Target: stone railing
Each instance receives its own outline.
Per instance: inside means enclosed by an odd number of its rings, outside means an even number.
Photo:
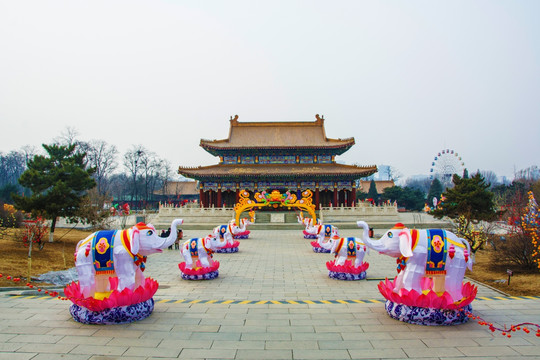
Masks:
[[[173,219],[178,218],[184,219],[184,224],[225,224],[229,221],[234,218],[235,214],[233,208],[228,208],[224,207],[220,208],[202,208],[196,204],[189,204],[180,207],[167,204],[162,204],[161,203],[156,221],[156,225],[163,226],[170,224]]]
[[[343,206],[337,207],[321,207],[319,215],[322,221],[326,223],[343,222],[355,222],[360,219],[374,220],[383,222],[390,221],[388,222],[397,221],[398,217],[398,213],[397,204],[393,203],[390,203],[377,206],[371,204],[367,202],[360,202],[352,207],[347,207]]]

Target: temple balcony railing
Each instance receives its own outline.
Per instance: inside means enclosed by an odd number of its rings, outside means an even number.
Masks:
[[[217,225],[221,224],[225,224],[235,217],[234,209],[230,207],[215,207],[203,208],[199,206],[201,204],[189,203],[183,206],[180,206],[168,204],[160,204],[158,214],[155,225],[161,227],[171,223],[173,219],[180,218],[184,220],[184,224],[213,224]]]

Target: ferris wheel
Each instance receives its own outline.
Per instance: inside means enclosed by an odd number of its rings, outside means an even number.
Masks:
[[[461,157],[458,153],[451,149],[446,149],[440,151],[434,158],[430,171],[430,179],[438,178],[442,182],[448,183],[451,182],[452,176],[453,174],[457,174],[461,176],[465,168],[465,164]]]

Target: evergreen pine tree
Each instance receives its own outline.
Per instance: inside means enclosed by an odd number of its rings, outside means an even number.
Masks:
[[[427,197],[427,202],[428,206],[433,207],[434,207],[434,203],[433,198],[436,198],[438,203],[441,197],[443,191],[443,187],[442,184],[438,178],[436,178],[432,181]]]
[[[432,215],[439,219],[445,216],[455,220],[461,217],[464,219],[463,228],[468,230],[470,225],[482,221],[489,221],[495,219],[498,213],[495,208],[494,195],[489,189],[489,184],[487,184],[480,173],[477,173],[470,178],[462,178],[455,174],[453,176],[454,187],[446,190],[443,194],[445,198],[438,208],[432,211]],[[475,243],[475,239],[469,238],[468,240],[472,241],[472,248],[475,252],[482,244]],[[461,234],[463,237],[467,234]]]
[[[377,191],[376,185],[374,180],[371,180],[370,185],[368,192],[368,198],[371,198],[376,203],[378,200],[379,195]]]
[[[15,205],[18,209],[38,215],[51,220],[50,237],[48,241],[52,242],[57,217],[76,218],[81,202],[87,191],[95,186],[95,182],[91,175],[95,172],[93,168],[87,169],[85,158],[86,154],[75,150],[76,145],[43,145],[48,156],[37,155],[32,159],[28,161],[27,170],[19,177],[19,183],[32,191],[32,196],[13,195]]]

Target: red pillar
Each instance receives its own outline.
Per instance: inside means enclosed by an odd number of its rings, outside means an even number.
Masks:
[[[356,187],[354,187],[352,188],[351,197],[351,206],[353,206],[353,202],[355,205],[356,201]]]
[[[236,191],[235,200],[235,204],[238,203],[239,199],[239,190],[237,187]]]
[[[204,201],[204,192],[202,187],[200,187],[199,198],[199,202],[203,208],[204,206],[205,208]]]
[[[317,210],[321,209],[320,208],[319,190],[319,188],[317,184],[315,191],[315,205]]]
[[[222,205],[222,192],[221,187],[218,187],[217,196],[217,206],[215,207],[221,207]]]
[[[333,204],[331,204],[335,207],[339,206],[338,205],[338,196],[337,187],[334,187],[333,198]]]

